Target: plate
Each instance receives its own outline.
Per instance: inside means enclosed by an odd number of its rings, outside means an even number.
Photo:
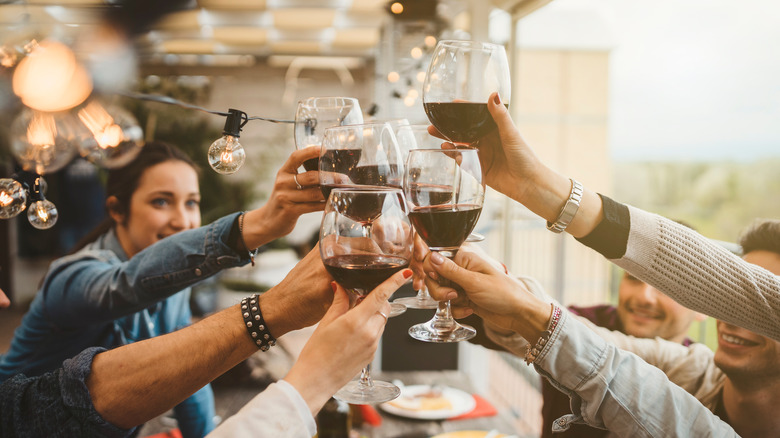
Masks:
[[[473,411],[476,405],[474,398],[468,393],[451,387],[440,387],[442,393],[438,396],[431,396],[431,385],[410,385],[402,388],[401,394],[397,399],[381,404],[380,408],[389,413],[408,418],[434,420],[446,419]]]
[[[485,438],[491,431],[484,431],[470,430],[468,431],[461,431],[449,432],[437,435],[431,438]],[[498,438],[506,437],[507,435],[500,433],[493,437]]]

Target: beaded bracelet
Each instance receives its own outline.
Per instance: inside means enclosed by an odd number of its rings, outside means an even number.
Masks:
[[[263,318],[262,314],[259,307],[257,294],[254,294],[250,297],[244,298],[241,302],[242,315],[248,331],[252,339],[261,351],[266,351],[272,346],[276,345],[276,339],[271,335],[267,325]]]
[[[546,330],[541,335],[534,346],[526,352],[525,359],[526,364],[529,365],[535,361],[537,357],[549,340],[558,323],[560,320],[562,312],[558,306],[552,304],[552,316]]]
[[[251,250],[247,245],[244,239],[243,232],[243,219],[246,212],[242,212],[238,218],[239,234],[242,243],[244,247],[248,252],[250,258],[251,266],[255,266],[255,257],[258,253],[258,249]]]

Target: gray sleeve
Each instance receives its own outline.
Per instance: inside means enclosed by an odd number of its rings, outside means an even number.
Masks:
[[[631,226],[625,255],[612,261],[630,272],[636,277],[663,292],[684,306],[780,341],[780,277],[760,267],[747,262],[688,228],[668,219],[630,206]]]

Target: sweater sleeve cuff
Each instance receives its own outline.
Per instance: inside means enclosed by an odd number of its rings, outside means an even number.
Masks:
[[[625,254],[627,245],[630,227],[630,214],[627,206],[617,202],[606,196],[599,194],[602,200],[604,218],[590,234],[576,240],[593,249],[601,254],[608,259],[619,259]]]
[[[316,423],[312,415],[306,402],[298,392],[291,384],[284,380],[280,380],[276,382],[276,384],[293,404],[300,418],[304,419],[305,425],[309,433],[313,436],[317,433]]]

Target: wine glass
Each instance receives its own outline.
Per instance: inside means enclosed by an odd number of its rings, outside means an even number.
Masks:
[[[486,104],[492,92],[498,92],[504,104],[508,106],[511,96],[510,74],[505,49],[500,45],[470,41],[441,40],[434,49],[423,87],[423,102],[425,111],[432,125],[436,127],[443,136],[456,145],[474,147],[479,139],[498,128],[489,112]]]
[[[310,146],[320,148],[325,129],[332,126],[363,123],[363,115],[358,100],[350,97],[310,97],[299,101],[295,116],[294,133],[296,148],[300,150]],[[318,170],[318,159],[314,158],[305,161],[303,165],[307,171]]]
[[[332,189],[342,187],[385,187],[402,188],[404,158],[400,152],[392,127],[387,122],[379,122],[326,128],[320,152],[319,175],[320,188],[327,199]],[[363,231],[370,234],[372,221],[380,213],[378,204],[367,201],[361,207],[352,209],[353,219],[361,221],[364,225]],[[391,317],[405,313],[406,307],[399,303],[391,303]]]
[[[428,125],[413,125],[407,124],[399,126],[395,131],[397,140],[402,156],[408,158],[409,152],[416,149],[435,149],[440,147],[442,140],[429,134],[427,130]],[[399,303],[404,305],[408,308],[417,309],[434,309],[438,307],[438,302],[430,296],[426,286],[424,284],[414,297],[406,297],[395,299],[392,303]]]
[[[377,286],[398,271],[408,267],[412,256],[413,232],[407,213],[403,192],[399,189],[358,187],[332,190],[326,205],[320,230],[320,250],[323,263],[331,276],[342,286],[356,296],[358,303]],[[348,403],[359,404],[378,403],[392,400],[400,394],[399,387],[387,382],[371,380],[369,363],[362,371],[358,380],[353,380],[333,396]],[[353,210],[364,210],[366,205],[377,206],[379,212],[370,224],[372,231],[366,233],[367,221],[354,219],[364,214]]]
[[[431,250],[449,258],[453,258],[476,224],[482,211],[485,191],[478,153],[476,149],[413,149],[409,154],[404,181],[404,186],[410,213],[409,217],[416,231]],[[449,300],[439,303],[436,313],[430,321],[412,326],[408,332],[413,338],[423,341],[440,343],[467,340],[476,335],[476,330],[470,326],[458,324],[452,317]],[[442,279],[441,284],[448,285],[447,281]]]

